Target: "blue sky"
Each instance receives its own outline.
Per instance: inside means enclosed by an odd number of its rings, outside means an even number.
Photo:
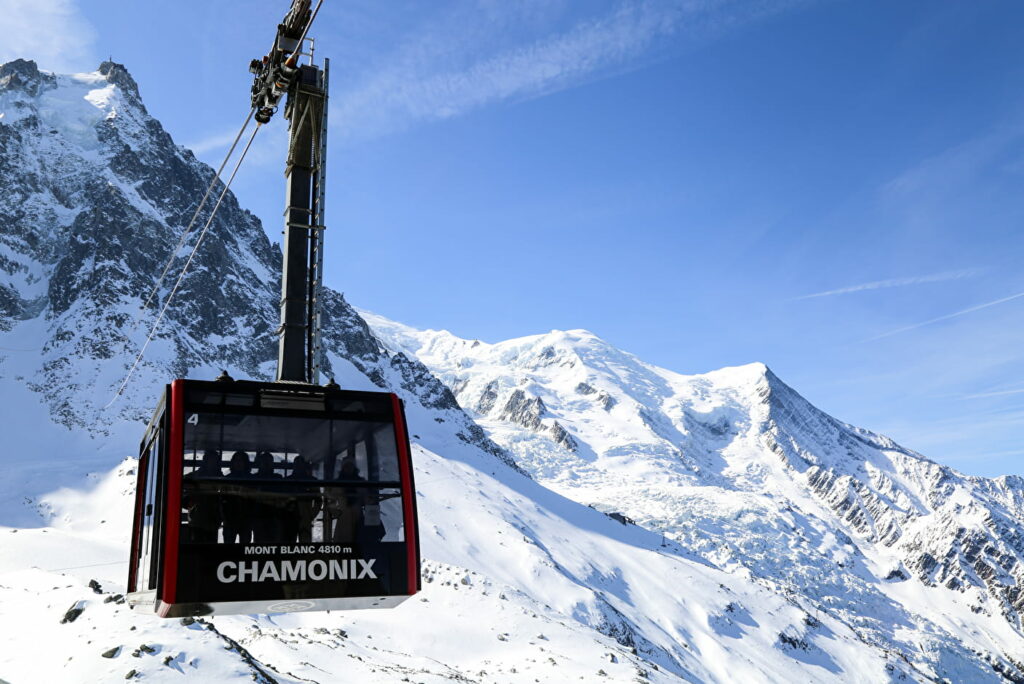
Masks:
[[[327,281],[359,306],[418,327],[445,328],[465,337],[494,341],[561,328],[586,328],[648,361],[686,374],[761,360],[815,404],[843,420],[885,433],[932,458],[976,475],[1024,474],[1024,325],[1024,236],[1024,41],[1019,40],[1024,4],[1013,2],[778,2],[642,0],[395,2],[326,0],[315,31],[320,53],[332,59]],[[86,71],[110,55],[134,73],[149,108],[176,138],[215,164],[248,109],[248,60],[264,53],[287,0],[149,3],[0,0],[0,58],[35,57],[45,69]],[[258,214],[276,240],[283,203],[283,126],[279,119],[261,138],[236,183],[241,202]]]

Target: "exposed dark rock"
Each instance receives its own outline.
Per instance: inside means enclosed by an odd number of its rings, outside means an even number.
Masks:
[[[556,421],[552,423],[549,429],[555,442],[567,450],[574,452],[578,450],[579,446],[577,442],[568,432],[565,428]]]
[[[84,602],[78,601],[72,607],[68,609],[61,620],[61,624],[72,623],[84,612],[85,607]]]
[[[909,579],[909,575],[900,567],[898,567],[891,570],[885,577],[886,580],[891,581],[904,581]]]
[[[803,637],[789,635],[784,632],[779,632],[778,639],[780,643],[791,648],[803,650],[808,650],[809,645]]]
[[[575,388],[575,392],[579,394],[586,395],[594,394],[598,391],[586,382],[579,382]]]
[[[499,419],[511,421],[534,431],[541,427],[541,418],[546,412],[543,402],[539,397],[528,398],[525,392],[519,388],[512,392],[501,411]]]
[[[212,623],[207,623],[207,629],[212,632],[220,638],[226,643],[226,649],[235,652],[250,669],[252,679],[259,684],[277,684],[278,680],[272,676],[267,666],[253,657],[251,653],[235,640],[219,631]]]
[[[627,516],[619,512],[613,511],[606,514],[611,518],[624,525],[635,525],[635,521]]]
[[[0,66],[0,89],[20,89],[29,95],[34,96],[47,87],[55,86],[56,80],[52,74],[45,74],[39,71],[35,61],[22,59],[16,59]]]
[[[479,413],[484,415],[489,414],[494,407],[498,397],[498,382],[495,380],[488,383],[481,394],[477,403],[476,409]]]
[[[111,61],[103,61],[98,68],[99,73],[106,77],[108,81],[117,85],[125,93],[134,96],[135,99],[139,99],[139,92],[137,84],[131,76],[123,64],[116,63]],[[140,99],[137,106],[142,106]]]

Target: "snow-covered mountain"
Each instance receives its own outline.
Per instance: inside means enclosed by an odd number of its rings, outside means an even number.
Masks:
[[[843,621],[863,639],[915,659],[922,635],[954,630],[958,621],[1015,636],[1009,654],[1020,662],[1024,572],[1024,480],[1018,477],[982,478],[965,476],[904,448],[885,437],[845,424],[817,410],[760,362],[688,377],[647,364],[584,330],[559,331],[492,344],[461,339],[445,331],[420,331],[363,311],[373,330],[389,347],[419,358],[454,392],[460,404],[542,484],[577,501],[627,516],[641,526],[659,531],[719,567],[737,572]],[[981,646],[965,639],[937,646],[945,655]],[[968,616],[952,618],[949,600]]]
[[[347,388],[389,388],[405,397],[414,446],[426,580],[423,594],[391,611],[163,620],[130,612],[122,602],[137,438],[160,389],[172,377],[211,377],[224,367],[237,377],[272,377],[280,253],[230,193],[145,360],[123,397],[108,405],[157,312],[139,309],[213,174],[148,116],[135,83],[122,66],[108,62],[89,74],[54,75],[22,59],[0,66],[0,403],[5,417],[0,492],[0,682],[152,680],[299,682],[828,681],[1024,681],[1019,616],[1020,482],[968,479],[816,411],[760,365],[686,378],[653,368],[579,330],[487,346],[371,318],[372,330],[338,293],[327,293],[323,333],[333,375]],[[605,513],[624,513],[639,524],[625,524]]]

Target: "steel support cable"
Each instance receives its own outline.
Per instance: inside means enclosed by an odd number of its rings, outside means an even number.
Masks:
[[[143,310],[147,309],[154,296],[158,292],[174,261],[178,252],[186,241],[210,194],[229,160],[233,154],[237,145],[255,112],[255,108],[251,108],[248,115],[207,188],[199,205],[176,245],[171,252],[162,272],[147,297],[141,308]],[[136,325],[140,319],[136,319]],[[131,328],[134,329],[135,323]]]
[[[45,572],[58,572],[68,570],[114,565],[127,564],[131,561],[119,560],[120,561],[115,561],[67,567],[44,569],[37,566],[31,566],[34,568],[42,570]]]
[[[114,396],[104,409],[109,408],[123,392],[157,331],[170,304],[200,247],[207,232],[216,216],[217,212],[252,144],[255,137],[263,124],[257,123],[232,172],[219,196],[210,216],[199,234],[196,242],[173,287],[163,305],[142,347],[128,372]]]

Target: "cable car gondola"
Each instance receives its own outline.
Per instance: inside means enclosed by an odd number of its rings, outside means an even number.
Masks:
[[[130,601],[166,617],[212,614],[393,607],[420,589],[413,478],[402,404],[396,395],[285,383],[176,380],[170,384],[146,431],[141,447],[129,583]]]
[[[280,25],[271,52],[249,66],[255,75],[250,116],[258,122],[253,134],[272,116],[281,97],[287,95],[285,115],[289,121],[287,188],[277,382],[235,381],[225,374],[216,381],[176,379],[168,385],[141,442],[127,596],[131,607],[153,610],[159,617],[393,607],[420,590],[419,562],[414,480],[402,401],[394,393],[343,390],[333,383],[318,385],[321,356],[319,307],[323,268],[328,59],[322,69],[312,63],[312,53],[301,53],[303,42],[322,1],[296,0]],[[193,249],[194,256],[220,204],[219,199]],[[174,294],[173,287],[149,336],[151,338]],[[299,54],[309,54],[311,64],[298,64]]]

